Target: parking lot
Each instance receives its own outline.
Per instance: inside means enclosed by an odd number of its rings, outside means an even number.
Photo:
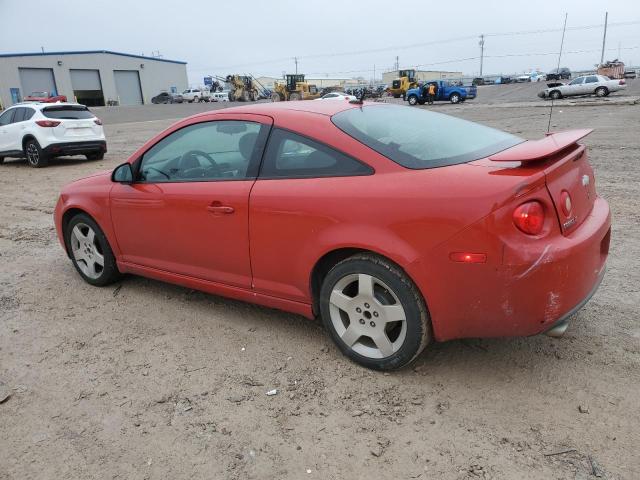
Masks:
[[[0,405],[0,479],[119,478],[123,479],[304,478],[314,479],[405,478],[585,479],[589,478],[630,479],[640,478],[640,323],[640,253],[639,170],[640,80],[634,80],[624,92],[601,100],[579,99],[556,101],[551,129],[595,128],[586,139],[600,194],[610,202],[614,229],[606,278],[591,302],[574,318],[564,338],[536,337],[509,339],[454,341],[430,346],[411,368],[388,374],[366,370],[348,361],[333,345],[317,321],[137,277],[128,277],[113,287],[95,288],[83,283],[57,241],[51,216],[60,188],[71,180],[119,165],[147,139],[183,116],[232,104],[150,105],[93,109],[104,120],[109,150],[103,161],[89,161],[76,157],[53,160],[47,169],[31,169],[21,160],[7,160],[0,168],[0,386],[12,396]],[[527,138],[541,138],[547,127],[549,103],[535,97],[540,84],[481,86],[478,100],[457,105],[442,103],[429,108],[496,127]],[[278,395],[264,395],[275,388]]]

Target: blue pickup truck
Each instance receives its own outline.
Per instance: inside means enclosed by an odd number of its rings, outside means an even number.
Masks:
[[[437,92],[434,101],[449,101],[454,104],[475,98],[477,94],[477,86],[466,86],[451,84],[447,81],[439,80],[434,81],[427,81],[415,88],[409,89],[406,94],[406,99],[410,105],[423,104],[427,102],[425,86],[434,83],[437,85]]]

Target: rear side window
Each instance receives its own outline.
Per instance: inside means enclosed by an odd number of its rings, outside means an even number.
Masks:
[[[585,83],[596,83],[599,81],[598,77],[594,76],[589,76],[587,77],[586,78]]]
[[[42,112],[47,118],[62,119],[87,119],[95,117],[85,106],[73,106],[65,105],[63,106],[53,106],[44,108]]]
[[[8,124],[12,123],[13,118],[15,113],[17,109],[6,110],[3,114],[0,115],[0,126],[8,125]]]
[[[31,108],[25,107],[24,110],[25,110],[24,115],[24,121],[31,119],[35,113],[35,110]]]
[[[468,162],[489,156],[525,141],[505,132],[451,116],[403,106],[381,105],[373,105],[343,111],[333,116],[332,121],[340,129],[357,140],[393,161],[407,168],[416,169],[434,168]]]
[[[260,178],[307,178],[367,175],[374,172],[370,167],[358,161],[323,144],[285,130],[274,129],[271,134],[265,155],[264,162],[260,174]]]

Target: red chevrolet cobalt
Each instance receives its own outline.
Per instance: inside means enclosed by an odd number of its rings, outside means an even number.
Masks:
[[[591,131],[573,130],[530,141],[474,123],[428,111],[384,104],[358,104],[346,102],[282,102],[211,111],[182,120],[146,143],[118,168],[71,183],[62,191],[54,213],[60,241],[80,275],[91,285],[102,286],[131,273],[321,319],[332,338],[347,356],[369,368],[388,370],[408,365],[430,342],[467,337],[520,336],[564,332],[568,319],[590,299],[603,278],[610,240],[610,214],[607,202],[596,194],[594,176],[585,147],[577,142]]]

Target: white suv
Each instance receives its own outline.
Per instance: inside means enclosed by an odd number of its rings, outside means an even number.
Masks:
[[[37,168],[47,166],[50,158],[66,155],[85,155],[88,160],[99,160],[103,158],[107,148],[101,120],[96,117],[83,105],[72,103],[25,103],[12,106],[0,114],[0,164],[7,157],[26,158],[30,166]]]

